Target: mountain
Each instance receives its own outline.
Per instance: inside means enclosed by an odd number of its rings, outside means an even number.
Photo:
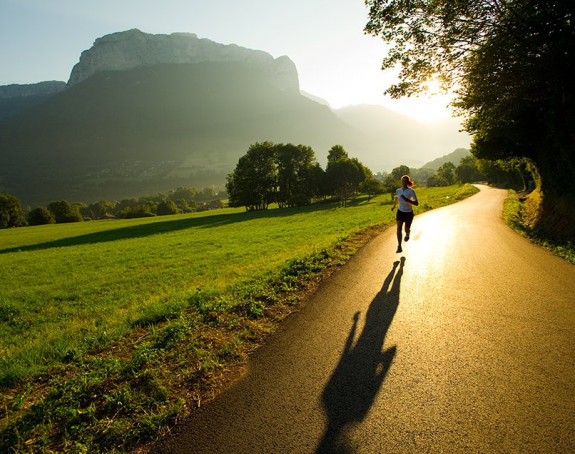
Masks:
[[[456,167],[459,165],[461,159],[471,155],[468,149],[463,148],[459,148],[448,154],[435,159],[434,160],[423,165],[423,168],[426,168],[436,170],[442,165],[448,162],[452,162]]]
[[[0,120],[0,192],[10,192],[29,204],[46,203],[61,198],[86,201],[127,197],[165,190],[182,185],[224,184],[226,176],[252,143],[265,140],[300,143],[312,146],[321,159],[332,145],[339,143],[353,149],[362,139],[362,135],[336,117],[330,109],[301,95],[296,67],[286,56],[275,59],[265,52],[200,40],[193,34],[149,35],[133,29],[98,39],[90,50],[84,52],[72,72],[67,88]]]
[[[49,81],[45,82],[24,85],[16,84],[0,86],[0,121],[5,117],[17,114],[43,102],[48,98],[66,89],[66,83],[58,81]]]
[[[400,164],[416,165],[454,148],[452,138],[438,147],[440,134],[382,107],[358,106],[334,111],[320,99],[300,92],[297,68],[287,56],[276,58],[262,51],[215,43],[192,34],[150,35],[135,29],[98,38],[91,49],[83,52],[67,83],[46,83],[29,86],[0,87],[0,191],[17,195],[25,205],[44,204],[60,199],[89,202],[100,199],[117,199],[165,191],[181,185],[200,187],[214,184],[221,185],[251,144],[258,141],[290,142],[312,146],[321,164],[325,165],[328,149],[339,143],[353,156],[375,171],[388,170]]]
[[[75,85],[99,72],[112,71],[121,71],[160,64],[184,64],[210,62],[241,62],[261,72],[272,85],[281,90],[299,93],[299,81],[296,66],[286,55],[275,59],[266,52],[244,48],[234,44],[228,45],[217,43],[207,39],[200,39],[193,33],[173,33],[169,35],[159,34],[155,35],[144,33],[137,29],[110,34],[96,40],[91,48],[83,52],[78,63],[72,70],[68,84]]]
[[[4,119],[0,127],[0,191],[15,194],[27,203],[45,203],[60,198],[86,201],[119,198],[166,190],[181,185],[199,186],[222,183],[252,142],[265,141],[303,143],[312,146],[321,159],[332,145],[340,143],[348,149],[358,149],[354,144],[361,142],[362,136],[334,115],[330,109],[293,92],[278,89],[269,82],[265,74],[241,62],[204,62],[193,64],[162,64],[121,71],[105,71],[99,72],[19,114]]]

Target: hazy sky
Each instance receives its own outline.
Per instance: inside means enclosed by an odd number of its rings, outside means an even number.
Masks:
[[[234,43],[244,47],[266,51],[275,57],[287,54],[297,66],[301,89],[326,100],[335,108],[353,104],[379,104],[411,116],[421,121],[441,120],[450,116],[446,99],[421,97],[405,101],[394,101],[382,94],[395,75],[380,71],[381,60],[385,54],[385,45],[380,39],[364,35],[363,29],[367,21],[368,11],[362,0],[91,0],[0,0],[0,85],[34,83],[47,80],[67,80],[82,51],[90,48],[96,38],[111,33],[136,28],[147,33],[189,32],[223,44]]]

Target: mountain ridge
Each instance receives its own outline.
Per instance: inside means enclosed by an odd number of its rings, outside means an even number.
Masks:
[[[272,84],[282,90],[299,92],[299,81],[296,66],[286,55],[275,59],[265,51],[249,49],[233,44],[225,45],[204,38],[200,39],[195,33],[149,34],[136,29],[125,31],[109,34],[95,40],[93,46],[81,54],[79,61],[73,68],[67,85],[72,86],[102,71],[122,71],[145,66],[176,63],[180,64],[210,62],[243,62],[261,70]]]

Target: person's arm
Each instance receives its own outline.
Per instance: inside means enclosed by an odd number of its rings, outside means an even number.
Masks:
[[[403,200],[413,205],[418,206],[418,202],[416,196],[414,200],[409,199],[402,194],[401,196]]]
[[[396,207],[398,203],[398,200],[397,195],[394,199],[394,203],[391,209],[392,212]]]

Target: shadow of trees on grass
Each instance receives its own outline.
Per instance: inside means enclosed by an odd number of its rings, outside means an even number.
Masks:
[[[337,208],[335,203],[320,204],[309,207],[297,208],[289,208],[247,212],[220,214],[171,220],[154,219],[153,222],[97,232],[30,245],[19,246],[0,250],[0,254],[24,251],[31,251],[62,247],[66,247],[109,242],[126,239],[142,238],[154,235],[195,228],[210,228],[264,218],[280,218],[296,214],[300,212],[317,212]],[[116,222],[112,220],[106,222]]]

